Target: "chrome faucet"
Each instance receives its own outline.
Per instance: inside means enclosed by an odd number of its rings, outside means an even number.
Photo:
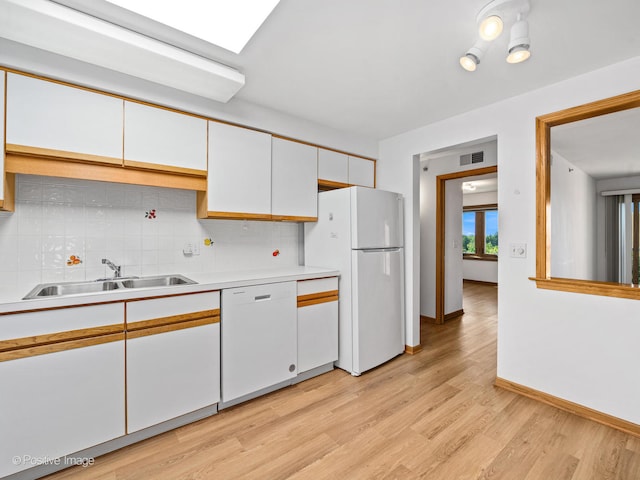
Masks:
[[[109,260],[105,258],[102,259],[102,264],[106,264],[109,267],[114,271],[114,278],[120,278],[121,276],[121,266],[115,264]]]

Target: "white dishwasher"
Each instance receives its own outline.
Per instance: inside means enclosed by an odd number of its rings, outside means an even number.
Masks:
[[[222,290],[221,321],[221,388],[222,408],[232,405],[266,392],[269,388],[297,377],[297,293],[296,282],[277,283],[227,289]]]

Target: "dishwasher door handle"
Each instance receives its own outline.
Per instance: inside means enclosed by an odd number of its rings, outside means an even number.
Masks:
[[[271,299],[271,295],[270,294],[267,294],[263,295],[255,296],[254,299],[255,302],[262,301],[267,301]]]

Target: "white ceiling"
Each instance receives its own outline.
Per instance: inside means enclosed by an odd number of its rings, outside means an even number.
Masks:
[[[246,75],[246,85],[235,97],[326,125],[378,139],[393,135],[632,57],[640,55],[640,36],[638,32],[640,0],[532,0],[529,18],[532,56],[529,61],[515,65],[505,63],[508,31],[493,43],[475,73],[466,72],[459,66],[458,59],[474,43],[476,36],[476,15],[488,0],[282,0],[239,56],[196,39],[181,40],[175,33],[165,32],[173,43],[236,68]],[[55,0],[86,11],[109,13],[104,1]],[[145,19],[130,16],[129,28],[149,24]]]
[[[566,160],[596,179],[615,178],[634,175],[640,175],[640,108],[635,108],[551,128],[551,146],[552,152],[559,154]]]

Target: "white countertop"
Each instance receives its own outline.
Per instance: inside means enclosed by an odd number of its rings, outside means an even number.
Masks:
[[[69,295],[61,297],[51,297],[26,300],[21,300],[34,285],[26,289],[4,290],[0,292],[0,313],[18,312],[22,311],[57,308],[61,307],[127,300],[134,298],[145,298],[184,293],[192,293],[238,287],[287,281],[294,281],[335,276],[339,275],[339,271],[322,267],[296,266],[287,268],[190,274],[184,275],[198,284],[163,287],[126,289],[95,293]]]

